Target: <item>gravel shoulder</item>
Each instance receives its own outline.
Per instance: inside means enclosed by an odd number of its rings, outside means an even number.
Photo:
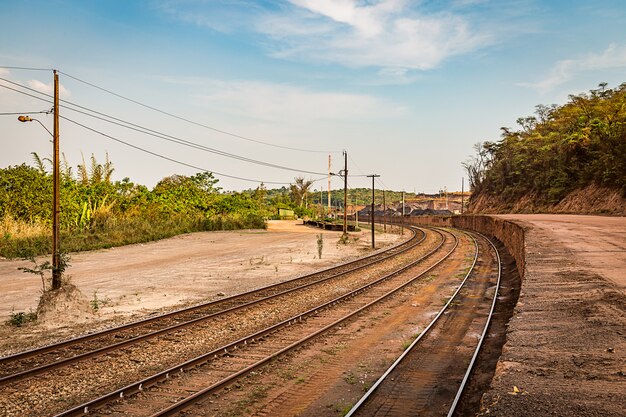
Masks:
[[[612,217],[559,215],[508,215],[503,217],[521,224],[526,230],[526,268],[518,303],[508,328],[507,341],[490,388],[483,397],[481,415],[532,416],[558,415],[563,416],[626,416],[626,406],[623,400],[626,389],[626,247],[626,217]]]

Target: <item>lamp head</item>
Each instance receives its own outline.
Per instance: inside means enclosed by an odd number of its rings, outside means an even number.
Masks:
[[[31,117],[22,115],[18,117],[18,120],[21,122],[29,122],[33,120]]]

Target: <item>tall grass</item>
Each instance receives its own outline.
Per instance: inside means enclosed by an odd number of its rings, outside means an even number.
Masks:
[[[61,231],[60,240],[60,247],[63,252],[75,252],[120,246],[157,240],[181,234],[200,231],[235,230],[253,228],[266,228],[266,224],[260,216],[253,214],[233,214],[217,215],[207,218],[203,216],[187,216],[177,215],[165,216],[145,213],[121,217],[103,216],[89,228]],[[13,219],[3,219],[1,225],[7,224],[6,229],[0,229],[3,233],[0,239],[0,256],[8,258],[27,258],[33,256],[49,254],[52,250],[51,231],[47,228],[34,225],[29,226]]]
[[[13,237],[24,238],[39,236],[51,233],[51,228],[37,221],[32,223],[15,219],[11,214],[7,214],[2,218],[0,220],[0,235],[4,238],[9,238]]]

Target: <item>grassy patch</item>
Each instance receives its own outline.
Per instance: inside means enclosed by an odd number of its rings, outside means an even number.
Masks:
[[[144,217],[138,215],[119,218],[112,218],[96,229],[71,230],[60,231],[63,252],[71,252],[86,251],[158,240],[182,234],[201,231],[232,230],[266,228],[263,219],[257,216],[248,216],[233,214],[206,217],[200,216],[193,217],[181,216],[170,216],[160,217],[156,216]],[[4,233],[0,239],[0,256],[8,258],[27,258],[51,253],[52,249],[51,235],[44,229],[37,229],[37,233],[18,235],[10,233]]]
[[[26,324],[37,321],[37,316],[36,312],[32,312],[25,313],[27,312],[11,312],[10,316],[6,323],[11,326],[20,327]]]

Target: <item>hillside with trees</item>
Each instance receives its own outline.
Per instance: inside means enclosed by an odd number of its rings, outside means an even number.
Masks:
[[[476,155],[464,163],[473,192],[469,207],[472,212],[555,212],[626,214],[626,82],[613,90],[603,83],[597,88],[579,95],[571,95],[565,105],[537,106],[535,115],[518,119],[519,130],[502,128],[502,139],[496,142],[486,142],[475,145]]]

